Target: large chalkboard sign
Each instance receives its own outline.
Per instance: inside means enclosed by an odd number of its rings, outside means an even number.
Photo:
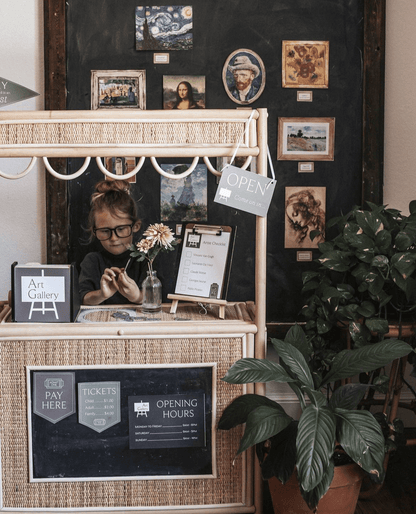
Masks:
[[[215,438],[211,427],[215,416],[215,400],[213,389],[215,378],[215,364],[173,365],[142,366],[84,366],[66,369],[55,367],[28,367],[30,475],[30,481],[112,480],[198,477],[215,477]],[[75,396],[78,400],[75,407]]]
[[[209,2],[198,0],[192,1],[194,32],[193,50],[170,52],[169,64],[154,64],[154,51],[136,51],[134,15],[137,1],[124,0],[121,9],[114,3],[104,4],[98,0],[73,0],[66,14],[67,46],[67,109],[90,109],[91,70],[142,69],[146,71],[146,109],[151,110],[163,108],[163,75],[202,75],[206,77],[206,108],[237,108],[224,89],[221,76],[223,66],[229,55],[240,48],[247,48],[262,57],[266,72],[266,85],[264,91],[250,107],[267,107],[269,115],[269,145],[277,176],[277,186],[268,215],[269,220],[267,296],[267,321],[295,321],[302,305],[300,293],[302,271],[306,271],[312,264],[297,261],[296,249],[284,249],[285,211],[285,187],[326,187],[326,219],[349,210],[355,204],[361,203],[363,162],[363,88],[364,14],[372,10],[361,0],[346,1],[342,0],[265,0],[259,3],[248,0],[231,0],[227,2]],[[314,173],[299,173],[296,161],[276,161],[278,117],[334,117],[336,121],[334,161],[315,163]],[[296,89],[282,88],[282,67],[281,48],[283,40],[316,41],[329,41],[329,89],[314,89],[312,102],[298,102]],[[213,200],[217,186],[216,177],[208,175],[208,223],[238,226],[234,266],[231,272],[230,300],[254,300],[254,237],[254,216],[214,204]],[[79,262],[89,249],[78,244],[83,234],[81,226],[87,215],[89,199],[94,183],[102,177],[100,171],[92,166],[88,177],[72,181],[68,185],[70,211],[69,260]],[[160,218],[160,178],[149,163],[141,172],[134,194],[142,209],[144,227]],[[172,266],[170,260],[159,263],[166,294],[173,291],[175,280],[170,274]],[[80,163],[72,160],[68,166],[71,173],[79,168]]]

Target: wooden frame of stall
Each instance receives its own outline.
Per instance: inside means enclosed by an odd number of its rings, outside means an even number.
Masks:
[[[149,158],[157,172],[164,174],[157,162],[158,157],[192,157],[193,161],[189,169],[177,178],[191,173],[200,158],[214,175],[221,175],[211,164],[209,158],[235,155],[247,157],[245,167],[250,163],[252,157],[257,157],[257,173],[267,176],[267,109],[251,110],[153,111],[49,111],[0,113],[0,157],[32,158],[28,167],[16,176],[10,176],[0,171],[0,177],[7,179],[23,179],[31,170],[38,158],[42,159],[49,174],[64,181],[79,177],[88,167],[91,158],[96,158],[98,166],[104,174],[118,179],[102,165],[101,158],[121,154],[140,158],[132,174],[139,174],[145,158]],[[163,338],[167,345],[178,338],[182,341],[198,341],[202,338],[204,347],[210,348],[210,339],[235,340],[238,348],[237,357],[250,356],[264,359],[266,348],[266,218],[256,216],[255,255],[255,301],[253,305],[239,304],[226,307],[226,319],[192,324],[168,320],[157,324],[139,322],[131,324],[99,323],[92,325],[70,324],[43,324],[7,323],[4,315],[0,327],[0,359],[2,363],[0,389],[11,380],[6,368],[15,365],[11,355],[20,350],[24,356],[33,352],[32,346],[38,344],[55,346],[60,341],[75,347],[109,340],[108,345],[135,347],[134,343]],[[179,508],[183,511],[213,513],[261,512],[262,494],[260,470],[250,451],[243,464],[242,502],[230,505],[204,505],[154,506],[147,512],[144,505],[136,510],[127,504],[129,511],[139,512],[166,513]],[[84,157],[85,161],[81,168],[71,175],[59,173],[52,166],[49,158],[60,160],[69,157]],[[57,503],[36,505],[33,510],[5,501],[2,494],[1,510],[32,512],[38,507],[60,509]],[[248,390],[264,395],[264,385],[258,383],[254,388],[248,387],[233,389],[234,396]],[[39,364],[34,353],[32,359],[20,361],[21,367]],[[3,437],[1,453],[4,459],[10,452]],[[227,308],[237,310],[236,319],[230,319]],[[5,487],[8,479],[2,476],[3,494],[9,494]],[[98,363],[109,358],[97,353]],[[127,507],[123,505],[114,505],[114,512]],[[77,513],[90,505],[70,510]],[[8,400],[6,395],[0,407],[4,407]],[[225,456],[231,462],[234,455]],[[228,357],[227,367],[233,363]],[[69,362],[65,356],[62,362]],[[53,351],[50,347],[46,353]]]

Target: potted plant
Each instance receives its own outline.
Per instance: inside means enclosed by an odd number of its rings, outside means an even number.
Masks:
[[[288,331],[284,341],[272,339],[272,344],[280,359],[280,364],[267,359],[244,358],[236,362],[228,371],[222,380],[231,384],[262,383],[273,381],[288,384],[298,397],[301,413],[298,421],[288,415],[280,404],[266,397],[254,394],[244,394],[233,401],[224,411],[220,419],[218,428],[228,430],[245,423],[245,428],[238,451],[238,455],[255,444],[264,479],[275,477],[285,485],[296,469],[296,475],[301,495],[310,509],[316,509],[318,503],[328,490],[334,477],[335,462],[341,454],[347,455],[365,471],[381,479],[384,475],[383,464],[385,449],[385,442],[379,423],[369,411],[355,409],[368,386],[359,383],[346,385],[333,389],[334,382],[384,366],[394,359],[407,355],[412,349],[407,343],[397,340],[383,341],[357,349],[340,351],[336,356],[324,376],[314,373],[310,366],[314,351],[303,330],[297,324]],[[356,494],[354,506],[358,496],[359,488],[355,487]],[[335,513],[343,513],[339,504]],[[286,505],[284,512],[290,512]]]
[[[354,207],[347,215],[334,218],[327,223],[327,232],[336,227],[338,231],[332,239],[318,245],[320,255],[317,261],[319,268],[303,274],[303,293],[306,298],[302,313],[306,320],[305,329],[315,349],[315,367],[318,372],[324,370],[339,350],[339,327],[345,327],[348,331],[354,347],[358,348],[384,336],[392,325],[398,325],[400,339],[403,335],[403,323],[416,321],[416,200],[410,203],[408,217],[398,210],[367,202],[369,208]]]

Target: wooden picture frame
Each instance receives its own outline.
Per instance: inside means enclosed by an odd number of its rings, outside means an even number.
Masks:
[[[137,108],[142,110],[146,109],[146,74],[145,70],[91,70],[91,109],[133,109]]]
[[[278,118],[278,132],[277,155],[278,160],[334,161],[335,118],[331,117],[315,118]]]
[[[282,88],[328,88],[329,80],[329,41],[290,41],[286,40],[282,42]]]

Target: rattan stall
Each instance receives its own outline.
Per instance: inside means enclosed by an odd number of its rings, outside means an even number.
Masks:
[[[245,356],[264,358],[266,342],[265,296],[266,280],[266,218],[257,217],[255,243],[255,304],[244,302],[227,305],[224,319],[218,319],[217,305],[206,315],[202,315],[194,304],[181,304],[175,316],[169,313],[169,306],[164,306],[162,320],[156,324],[150,320],[126,323],[105,319],[93,319],[91,323],[39,324],[7,322],[7,316],[2,316],[0,326],[1,510],[19,512],[53,511],[78,512],[83,511],[106,512],[169,513],[173,512],[236,513],[261,511],[261,480],[251,452],[233,463],[238,437],[233,433],[215,430],[215,425],[226,405],[245,390],[245,386],[232,386],[220,380],[232,363]],[[166,364],[216,363],[215,395],[216,403],[213,436],[215,443],[215,476],[207,478],[179,478],[116,480],[29,482],[29,445],[26,370],[31,366],[69,367],[88,365],[97,366]],[[196,112],[152,111],[56,111],[0,113],[0,157],[31,157],[31,164],[17,176],[10,176],[0,171],[0,176],[6,179],[21,179],[30,172],[38,158],[42,158],[48,171],[58,178],[68,180],[83,175],[93,157],[104,174],[113,175],[102,166],[101,158],[119,155],[139,157],[134,173],[140,181],[140,170],[146,157],[150,159],[157,173],[162,171],[157,162],[157,157],[193,157],[190,173],[200,158],[212,173],[219,174],[210,163],[209,157],[238,155],[257,158],[257,173],[267,175],[267,110],[237,110],[205,110]],[[54,157],[85,157],[85,162],[79,171],[69,176],[56,173],[47,160]],[[263,387],[258,385],[256,392],[263,393]]]

